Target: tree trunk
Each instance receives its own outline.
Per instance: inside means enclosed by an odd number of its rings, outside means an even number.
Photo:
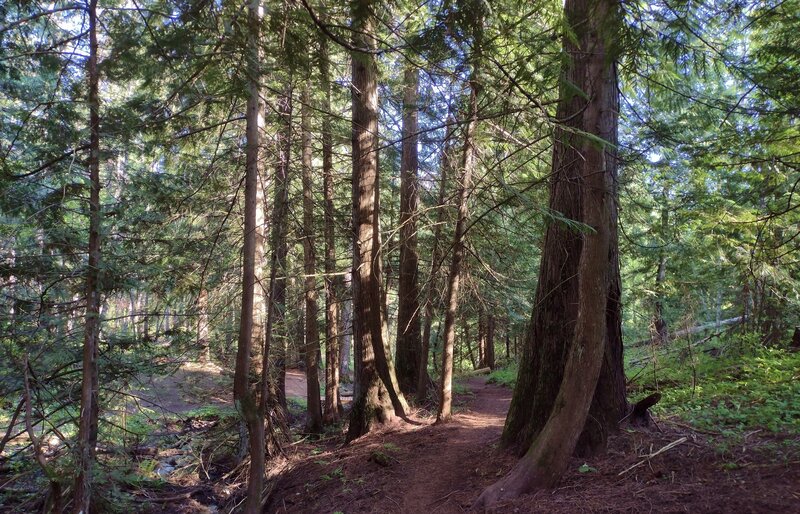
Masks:
[[[448,130],[445,140],[444,149],[442,153],[440,168],[440,177],[436,224],[433,230],[433,245],[431,253],[431,267],[426,289],[424,312],[423,332],[420,350],[420,360],[417,381],[417,392],[416,399],[418,403],[425,402],[430,378],[427,371],[432,325],[434,314],[434,296],[438,290],[436,286],[442,259],[442,251],[439,243],[441,228],[445,221],[445,210],[447,175],[451,166],[450,157],[452,146],[453,130]],[[453,120],[449,117],[448,122]],[[434,358],[434,368],[436,363]]]
[[[467,315],[463,315],[463,322],[462,335],[465,346],[466,345],[469,356],[473,369],[477,369],[481,368],[480,352],[479,350],[478,354],[477,359],[474,352],[470,341],[469,330],[469,325]],[[480,325],[479,328],[480,331]]]
[[[510,324],[510,320],[506,320],[505,331],[505,356],[507,361],[510,360],[510,332],[511,328]]]
[[[360,363],[356,379],[359,383],[358,394],[354,399],[346,441],[349,442],[369,432],[375,423],[385,423],[393,418],[392,404],[387,387],[379,374],[376,359],[376,349],[382,349],[381,282],[379,263],[378,213],[376,203],[378,192],[377,143],[377,92],[376,65],[372,54],[352,51],[352,103],[353,215],[353,322],[355,357]],[[372,8],[372,0],[359,0],[351,4],[354,47],[359,48],[374,48]]]
[[[495,319],[493,315],[489,314],[486,319],[486,334],[485,361],[484,366],[493,369],[495,368],[495,355],[494,346],[495,324]]]
[[[326,376],[325,399],[323,421],[327,424],[333,424],[339,420],[341,405],[339,387],[340,353],[342,334],[339,325],[339,306],[337,281],[334,277],[336,270],[336,264],[333,169],[332,161],[333,151],[331,121],[330,117],[331,107],[330,77],[326,35],[320,38],[321,52],[320,72],[324,101],[322,112],[322,147],[323,169],[324,212],[325,264],[326,354]]]
[[[352,294],[352,272],[347,272],[342,283],[342,289],[338,289],[341,295],[341,322],[340,329],[342,345],[340,355],[340,375],[342,379],[354,385],[354,397],[357,396],[355,386],[358,381],[354,379],[351,367],[351,357],[353,343]],[[349,298],[346,298],[345,291],[351,291]]]
[[[485,314],[482,306],[481,308],[480,306],[478,316],[478,333],[477,342],[479,359],[478,357],[478,368],[482,368],[486,366],[487,359],[486,348],[486,337],[487,333],[486,331]]]
[[[208,310],[208,292],[206,288],[201,288],[197,300],[198,321],[197,322],[197,346],[199,350],[199,361],[205,363],[210,361],[209,331]]]
[[[307,386],[307,402],[308,418],[306,427],[309,432],[317,433],[322,431],[322,411],[320,399],[318,369],[319,363],[317,357],[319,353],[319,332],[317,322],[317,299],[315,275],[316,269],[314,226],[313,222],[314,210],[312,175],[312,144],[309,113],[310,97],[307,86],[303,92],[303,98],[301,110],[302,140],[302,154],[303,220],[303,236],[305,287],[305,318],[306,340],[305,355]]]
[[[418,207],[418,185],[417,180],[418,158],[417,151],[418,135],[418,96],[419,70],[414,66],[408,66],[404,73],[404,82],[401,173],[400,198],[400,240],[397,339],[396,349],[397,361],[397,375],[401,390],[405,393],[410,393],[416,389],[419,372],[421,336],[420,330],[419,303],[417,233],[416,222]]]
[[[659,251],[659,258],[655,283],[655,297],[653,320],[654,342],[657,344],[667,344],[669,339],[668,327],[663,312],[664,308],[663,304],[665,295],[666,269],[667,260],[666,253],[663,247],[666,243],[669,220],[669,210],[666,206],[662,206],[661,219],[661,229],[662,247]],[[663,200],[666,205],[667,199],[667,195],[665,190]]]
[[[77,471],[74,487],[73,513],[89,513],[92,493],[93,473],[97,443],[99,410],[98,399],[99,382],[98,373],[98,347],[100,328],[100,313],[101,297],[99,280],[101,251],[100,158],[100,114],[97,26],[97,0],[90,0],[88,8],[89,22],[89,57],[87,65],[90,142],[90,152],[88,165],[90,182],[88,263],[85,282],[86,308],[82,363],[81,405],[78,430],[77,452]]]
[[[287,236],[288,218],[289,163],[291,144],[292,86],[290,81],[278,102],[278,109],[282,126],[277,138],[277,148],[278,157],[275,172],[274,201],[271,224],[271,258],[269,292],[269,307],[267,315],[267,326],[265,336],[267,352],[275,356],[273,360],[277,369],[277,392],[279,404],[286,410],[286,361],[288,357],[288,331],[285,316],[287,283],[286,285],[288,248]],[[277,338],[277,344],[272,343]]]
[[[440,401],[437,416],[437,422],[444,422],[450,419],[452,410],[453,349],[454,351],[455,325],[460,273],[465,254],[464,241],[468,212],[467,202],[472,186],[472,175],[476,157],[475,143],[474,139],[477,126],[478,90],[477,77],[478,77],[477,60],[473,57],[473,67],[470,79],[470,95],[461,166],[461,174],[458,186],[458,212],[453,241],[453,253],[448,278],[442,361],[442,367],[440,389]],[[476,48],[480,45],[476,42]]]
[[[255,514],[260,511],[265,467],[264,433],[263,413],[259,407],[252,378],[254,335],[255,328],[258,323],[255,306],[255,289],[260,286],[256,283],[257,225],[259,167],[259,147],[261,112],[260,93],[260,29],[263,11],[258,1],[248,4],[247,68],[249,81],[249,92],[246,116],[246,166],[244,199],[244,224],[242,273],[243,279],[240,324],[234,379],[234,402],[247,427],[250,464],[246,501],[244,511],[249,514]]]
[[[592,230],[580,236],[581,248],[574,291],[577,301],[573,341],[565,347],[567,358],[561,381],[545,424],[524,456],[508,475],[485,490],[479,498],[476,508],[484,508],[498,501],[519,496],[541,487],[553,487],[560,479],[585,429],[603,363],[608,338],[607,323],[618,320],[609,317],[607,305],[614,293],[608,292],[612,287],[612,231],[617,227],[611,210],[616,198],[614,188],[616,161],[614,147],[616,140],[616,77],[613,62],[606,53],[604,30],[617,20],[616,0],[567,0],[565,6],[567,22],[577,39],[564,38],[564,46],[572,59],[565,77],[587,95],[568,99],[562,94],[560,107],[567,107],[566,113],[574,115],[573,121],[578,129],[608,140],[608,146],[587,137],[561,133],[556,140],[556,152],[565,150],[565,137],[569,137],[576,160],[564,161],[554,159],[554,164],[570,169],[568,176],[575,178],[576,192],[581,203],[580,220]]]
[[[580,186],[583,169],[578,164],[583,162],[581,131],[589,132],[611,143],[606,149],[606,172],[611,183],[610,221],[609,270],[608,276],[605,356],[591,411],[592,424],[587,425],[576,449],[579,455],[591,454],[604,448],[608,434],[615,431],[627,408],[622,353],[619,262],[618,258],[616,192],[616,154],[618,101],[614,60],[601,53],[585,54],[587,48],[603,44],[596,34],[601,26],[588,0],[569,0],[566,7],[570,27],[581,34],[580,47],[574,45],[569,37],[564,36],[564,46],[573,61],[565,70],[557,116],[568,128],[556,128],[549,209],[573,220],[582,220],[582,190]],[[565,365],[573,343],[579,311],[579,264],[583,240],[581,234],[562,224],[550,223],[546,232],[532,319],[524,338],[517,380],[501,441],[506,446],[515,446],[521,453],[529,448],[549,417],[564,376]],[[584,96],[571,93],[566,84],[573,84],[583,90],[602,111],[601,125],[587,126]],[[603,0],[598,4],[606,12],[616,9],[614,0]],[[586,62],[592,55],[596,61]]]

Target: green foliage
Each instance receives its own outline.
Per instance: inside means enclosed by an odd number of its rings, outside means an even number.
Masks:
[[[493,370],[489,375],[487,382],[496,384],[511,388],[513,389],[517,379],[518,367],[516,362],[512,362],[504,367]]]
[[[307,411],[307,399],[298,397],[287,397],[287,407],[290,414],[295,416],[299,416],[304,415]]]
[[[800,434],[800,353],[771,348],[758,348],[752,354],[732,355],[719,358],[703,353],[698,355],[694,364],[678,357],[661,360],[655,373],[645,372],[638,381],[637,389],[647,391],[658,389],[662,394],[661,402],[654,407],[654,411],[662,415],[676,414],[687,421],[705,429],[728,431],[764,430]]]

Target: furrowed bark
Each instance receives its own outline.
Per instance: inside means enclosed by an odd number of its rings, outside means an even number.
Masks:
[[[620,320],[613,315],[618,311],[618,281],[616,252],[616,216],[615,203],[616,157],[615,152],[617,115],[615,101],[617,93],[615,69],[606,49],[613,32],[606,30],[616,21],[617,0],[567,0],[565,5],[566,19],[574,35],[564,38],[564,45],[572,60],[565,71],[565,78],[583,90],[584,95],[569,97],[563,89],[559,109],[561,114],[573,114],[572,121],[578,130],[569,137],[564,131],[556,135],[553,171],[566,170],[565,176],[574,177],[571,189],[573,201],[580,199],[579,220],[591,229],[577,236],[580,250],[576,284],[570,290],[575,296],[575,326],[571,333],[572,341],[563,347],[567,357],[557,392],[547,415],[546,421],[523,457],[507,476],[485,490],[474,507],[479,510],[540,488],[553,487],[561,478],[576,447],[596,448],[605,443],[603,429],[614,427],[619,418],[610,420],[620,406],[612,382],[603,383],[602,369],[616,349],[608,349]],[[586,421],[589,415],[593,418],[587,439]],[[517,397],[519,386],[513,399],[519,402],[527,401],[524,396]],[[553,381],[553,370],[540,380]],[[552,194],[562,193],[557,181]],[[565,152],[576,158],[562,160]],[[523,358],[531,358],[531,352],[527,348]],[[534,389],[534,394],[541,395],[543,391]]]
[[[605,45],[604,38],[612,38],[612,31],[603,29],[603,36],[596,33],[601,29],[594,18],[602,7],[607,13],[614,0],[572,0],[567,4],[568,22],[578,35],[580,48],[566,35],[563,44],[572,61],[564,70],[557,119],[565,120],[563,128],[557,128],[554,135],[553,174],[550,193],[550,209],[570,219],[581,221],[583,195],[580,187],[582,132],[588,132],[608,142],[605,153],[613,201],[609,203],[610,230],[608,290],[605,355],[591,412],[592,423],[588,424],[576,448],[576,454],[586,455],[601,451],[609,434],[614,432],[627,409],[622,354],[620,284],[617,231],[616,180],[616,155],[618,103],[615,61],[605,53],[602,75],[590,78],[583,57],[589,44],[585,39],[590,36]],[[546,231],[532,319],[524,335],[517,381],[501,439],[503,445],[525,452],[542,429],[549,416],[562,381],[567,358],[573,342],[578,312],[578,287],[579,263],[583,242],[581,234],[563,224],[551,223]],[[600,126],[589,129],[582,114],[587,102],[583,95],[573,93],[576,86],[602,106]],[[609,29],[614,26],[615,20],[609,19]]]
[[[327,40],[324,35],[321,39],[321,57],[320,72],[324,98],[322,128],[323,187],[324,197],[325,281],[326,335],[326,381],[323,423],[332,424],[338,421],[342,407],[339,389],[340,353],[341,344],[340,315],[337,282],[334,277],[336,266],[333,171],[332,158],[333,153],[332,134],[330,115],[331,109],[331,100]]]
[[[380,257],[379,250],[377,198],[378,193],[377,140],[377,90],[376,67],[372,54],[352,51],[352,112],[353,206],[353,331],[355,359],[359,361],[356,379],[359,383],[358,392],[353,403],[346,440],[349,442],[369,432],[375,423],[384,423],[392,419],[394,414],[387,386],[379,374],[375,351],[382,348],[381,285],[380,268],[377,261]],[[359,0],[351,4],[355,48],[374,47],[373,37],[372,0]]]
[[[400,200],[400,243],[398,293],[397,344],[396,352],[397,376],[401,390],[405,393],[413,392],[416,388],[419,371],[421,338],[418,273],[419,263],[416,222],[418,207],[418,185],[417,181],[418,163],[417,147],[418,141],[418,96],[419,72],[416,67],[408,66],[404,73],[404,87],[403,110]]]

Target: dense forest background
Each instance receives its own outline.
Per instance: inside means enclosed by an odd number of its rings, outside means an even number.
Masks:
[[[611,260],[602,259],[602,328],[619,326],[622,394],[632,405],[646,395],[656,416],[715,437],[724,449],[762,435],[767,462],[798,463],[800,336],[800,157],[800,3],[794,0],[549,1],[463,0],[321,2],[317,1],[89,0],[85,3],[7,0],[0,5],[0,462],[0,510],[109,512],[136,509],[176,509],[279,510],[272,494],[292,451],[315,457],[322,445],[355,441],[392,417],[448,423],[476,372],[515,391],[500,445],[524,454],[544,428],[572,349],[572,333],[586,327],[589,252],[602,232],[589,216],[591,173],[562,178],[571,147],[580,160],[601,159],[608,191]],[[573,265],[575,318],[558,317],[543,284]],[[600,133],[583,121],[604,93],[609,133]],[[551,379],[541,334],[563,331],[570,340],[555,347]],[[583,241],[583,251],[548,250],[553,233]],[[619,320],[603,313],[619,269]],[[582,196],[555,203],[563,183],[573,183]],[[368,456],[385,468],[395,460],[389,446]],[[597,417],[586,402],[574,438]],[[578,79],[585,55],[593,55],[584,84]],[[599,335],[607,363],[613,335]],[[617,408],[653,424],[624,401]],[[195,482],[174,479],[190,467]],[[309,502],[294,511],[325,511]],[[465,500],[470,505],[491,479]]]

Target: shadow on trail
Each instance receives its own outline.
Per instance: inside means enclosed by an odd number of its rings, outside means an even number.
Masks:
[[[311,456],[305,456],[288,471],[276,490],[269,512],[303,512],[340,511],[349,513],[386,512],[406,513],[415,512],[455,513],[467,510],[483,488],[497,480],[498,473],[508,469],[512,460],[497,447],[512,393],[510,389],[485,383],[485,377],[474,377],[466,381],[471,393],[456,396],[456,411],[448,423],[435,424],[432,418],[410,418],[408,422],[399,421],[355,441],[345,448],[314,449]]]

